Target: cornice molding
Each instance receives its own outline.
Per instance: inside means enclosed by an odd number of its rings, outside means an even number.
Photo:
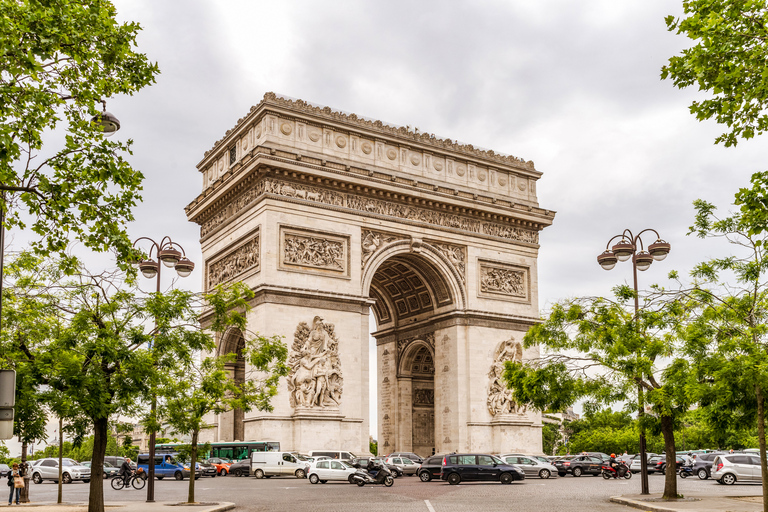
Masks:
[[[276,107],[303,114],[312,116],[318,119],[363,129],[389,137],[395,137],[402,140],[433,147],[444,151],[448,151],[510,166],[523,170],[536,172],[533,161],[478,148],[471,144],[465,144],[449,139],[440,138],[432,134],[410,129],[406,127],[389,125],[379,120],[372,120],[352,113],[348,113],[325,106],[316,105],[300,99],[293,99],[267,91],[260,103],[250,108],[249,114],[239,119],[233,128],[226,131],[224,137],[216,142],[211,149],[205,152],[203,161],[211,154],[215,152],[229,140],[230,136],[237,134],[240,128],[248,123],[263,110],[269,107]]]

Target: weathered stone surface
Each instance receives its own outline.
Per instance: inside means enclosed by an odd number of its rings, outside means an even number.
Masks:
[[[541,175],[530,162],[322,108],[268,94],[197,165],[204,178],[203,191],[186,209],[189,220],[200,224],[203,255],[207,262],[206,287],[241,279],[256,292],[248,322],[249,331],[283,335],[291,349],[291,376],[280,384],[272,413],[252,411],[239,420],[232,414],[210,419],[215,427],[207,435],[211,439],[278,439],[285,449],[304,451],[332,448],[362,453],[368,451],[369,314],[372,310],[377,322],[378,441],[380,452],[413,451],[422,455],[467,450],[495,451],[541,451],[540,413],[509,406],[494,370],[507,355],[508,340],[518,340],[538,318],[537,272],[538,232],[553,222],[554,212],[539,208],[534,185]],[[525,360],[538,355],[533,349],[517,355]]]

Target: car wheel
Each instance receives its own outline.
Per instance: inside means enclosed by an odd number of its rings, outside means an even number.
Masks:
[[[545,469],[544,469],[539,472],[539,477],[543,479],[549,479],[551,475],[550,471]]]
[[[239,477],[242,476],[241,470],[237,469],[232,472],[232,473],[235,477]]]
[[[698,476],[701,480],[705,480],[708,479],[709,476],[706,470],[707,469],[702,468],[698,470]]]
[[[384,480],[384,483],[385,487],[391,487],[394,483],[394,478],[391,476],[386,476]]]
[[[183,479],[183,473],[180,471],[176,471],[174,474],[175,479],[178,481],[184,480]]]
[[[665,475],[666,473],[666,469],[665,465],[662,465],[659,471],[662,475]]]
[[[736,482],[736,478],[734,474],[726,473],[721,479],[722,483],[726,485],[732,485]]]
[[[109,474],[108,476],[106,472],[104,474],[103,472],[103,477],[104,479],[108,479],[109,478]]]
[[[89,483],[90,481],[90,479],[85,479],[84,478],[83,483]]]
[[[63,473],[62,478],[62,482],[65,484],[70,484],[72,481],[71,475],[68,473]]]
[[[220,476],[227,476],[228,473],[226,469],[222,469],[220,473]]]
[[[427,482],[431,481],[432,478],[430,473],[428,471],[424,471],[419,474],[419,478],[420,478],[422,482]]]
[[[561,477],[565,477],[567,474],[567,472],[558,472],[558,476]]]
[[[254,473],[254,475],[257,479],[261,479],[264,478],[264,474],[263,470],[259,469],[256,469]]]
[[[326,484],[327,482],[327,480],[320,480],[321,485],[322,484]]]
[[[507,485],[512,483],[512,475],[509,473],[502,473],[500,476],[500,480],[501,484]]]
[[[212,478],[216,477],[217,475],[216,473],[212,473],[214,474],[210,475]]]
[[[295,475],[297,478],[302,479],[306,477],[306,473],[304,469],[298,469],[297,471],[296,469]]]
[[[311,484],[316,484],[319,482],[319,478],[317,474],[312,474],[309,476],[309,480]]]
[[[575,467],[572,472],[574,477],[580,477],[582,474],[582,469],[578,467]]]
[[[157,480],[161,480],[165,477],[163,476],[156,476],[156,477]]]
[[[460,483],[461,482],[461,478],[459,474],[457,473],[450,473],[447,479],[448,481],[451,485],[456,485]]]

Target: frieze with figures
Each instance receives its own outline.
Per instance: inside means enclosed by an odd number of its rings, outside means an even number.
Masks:
[[[364,267],[370,258],[383,246],[398,240],[406,239],[407,237],[399,235],[395,235],[377,231],[363,229],[361,234],[362,238],[361,249],[361,267]]]
[[[221,283],[228,281],[250,269],[258,270],[260,266],[260,258],[259,254],[260,245],[259,236],[257,233],[253,238],[222,258],[210,264],[208,268],[208,290]]]
[[[299,199],[363,212],[450,228],[522,242],[538,244],[539,236],[537,231],[496,223],[484,221],[445,212],[361,196],[356,194],[328,190],[323,188],[306,186],[273,179],[264,179],[244,191],[232,202],[201,225],[201,236],[204,237],[232,216],[253,203],[263,194],[268,194]]]
[[[413,391],[413,406],[424,405],[434,405],[434,390],[425,388],[426,389],[415,388]]]
[[[516,267],[506,267],[499,265],[480,263],[479,274],[479,291],[482,296],[497,296],[503,298],[528,300],[528,273],[527,269]]]
[[[466,251],[464,247],[441,243],[428,242],[449,260],[456,269],[463,284],[466,284]]]

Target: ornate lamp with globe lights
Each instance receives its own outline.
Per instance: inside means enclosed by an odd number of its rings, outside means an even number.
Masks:
[[[183,278],[189,276],[194,269],[194,263],[187,258],[182,247],[166,236],[158,243],[147,237],[142,237],[135,240],[133,245],[135,249],[139,241],[148,241],[151,245],[146,259],[142,259],[132,262],[139,270],[146,279],[156,279],[156,292],[160,292],[161,271],[163,266],[176,270],[177,274]],[[149,446],[148,483],[147,490],[147,502],[154,502],[154,462],[156,434],[154,430],[150,431]],[[156,399],[153,392],[150,413],[154,419],[156,409]],[[152,260],[154,254],[158,261]]]
[[[670,244],[663,240],[655,229],[646,229],[640,232],[635,237],[630,230],[625,229],[622,234],[612,237],[606,245],[606,250],[596,257],[599,264],[605,270],[612,270],[617,263],[632,260],[633,273],[635,318],[638,319],[639,305],[637,274],[638,270],[643,271],[648,270],[654,261],[663,261],[669,253],[671,248]],[[640,433],[641,482],[641,494],[649,494],[645,432],[641,424]],[[657,240],[645,249],[641,236],[649,231],[655,234]],[[639,419],[644,413],[643,393],[642,386],[638,383],[638,402]],[[611,244],[615,239],[619,239],[612,247]]]

